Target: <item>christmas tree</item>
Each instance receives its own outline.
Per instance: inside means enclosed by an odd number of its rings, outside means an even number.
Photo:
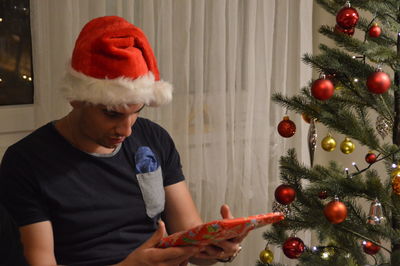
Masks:
[[[308,142],[310,158],[310,164],[298,161],[295,149],[290,149],[280,160],[281,185],[276,188],[273,210],[285,213],[285,220],[275,224],[263,235],[267,243],[266,249],[261,251],[257,265],[282,265],[273,261],[273,254],[268,246],[276,245],[281,247],[284,254],[289,258],[297,260],[298,265],[396,265],[400,265],[400,60],[400,0],[395,0],[316,0],[317,3],[336,18],[336,25],[322,25],[318,32],[334,41],[335,47],[320,44],[318,55],[306,54],[302,59],[320,75],[313,80],[296,95],[291,97],[277,93],[272,97],[274,101],[290,112],[302,115],[304,120],[309,122]],[[334,160],[322,165],[313,163],[317,145],[327,152],[339,147],[343,155],[354,152],[354,140],[371,150],[361,158],[367,167],[361,169],[354,163],[352,168],[345,168]],[[296,125],[286,115],[277,127],[280,136],[287,138],[295,135]],[[331,133],[317,141],[316,122],[331,131],[346,137],[343,142],[337,144]],[[309,247],[295,234],[301,231],[311,231],[319,242]],[[375,166],[381,164],[384,171],[377,171]],[[368,202],[367,208],[361,202]]]

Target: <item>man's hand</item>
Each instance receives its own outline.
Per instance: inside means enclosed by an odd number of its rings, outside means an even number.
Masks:
[[[205,250],[194,256],[194,258],[201,259],[227,259],[236,255],[241,249],[240,244],[247,235],[251,229],[234,238],[218,242],[218,244],[205,246]],[[234,218],[232,214],[228,205],[225,204],[221,206],[220,212],[223,219],[230,219]]]
[[[159,226],[156,232],[144,243],[139,247],[132,252],[126,259],[119,263],[114,266],[182,266],[186,266],[188,263],[188,259],[194,255],[200,252],[200,248],[195,246],[174,247],[166,248],[159,248],[157,247],[160,242],[162,238],[166,233],[165,225],[164,222],[160,221]]]

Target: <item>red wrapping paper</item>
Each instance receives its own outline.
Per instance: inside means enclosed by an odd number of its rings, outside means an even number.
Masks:
[[[206,245],[233,238],[238,236],[245,232],[270,224],[283,220],[285,216],[281,213],[269,213],[265,214],[262,214],[246,217],[218,220],[210,222],[197,226],[186,231],[178,232],[163,238],[158,246],[164,248],[174,246],[197,245]]]

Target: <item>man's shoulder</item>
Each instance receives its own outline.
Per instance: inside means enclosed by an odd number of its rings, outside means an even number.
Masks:
[[[15,143],[11,145],[8,149],[10,150],[14,150],[25,149],[29,147],[40,145],[44,145],[42,144],[47,143],[50,141],[50,136],[54,133],[53,126],[51,122],[48,123],[36,129],[32,132]]]
[[[134,129],[138,130],[147,131],[146,133],[155,132],[166,131],[163,127],[155,122],[154,122],[149,119],[141,117],[139,117],[134,125]]]

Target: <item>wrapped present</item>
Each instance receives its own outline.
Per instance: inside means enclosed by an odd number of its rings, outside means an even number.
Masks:
[[[261,214],[247,217],[228,219],[217,220],[200,225],[185,231],[178,232],[163,238],[158,247],[165,247],[189,245],[206,245],[216,243],[223,240],[234,238],[248,231],[270,224],[281,221],[285,218],[283,213],[276,212],[274,213]]]

